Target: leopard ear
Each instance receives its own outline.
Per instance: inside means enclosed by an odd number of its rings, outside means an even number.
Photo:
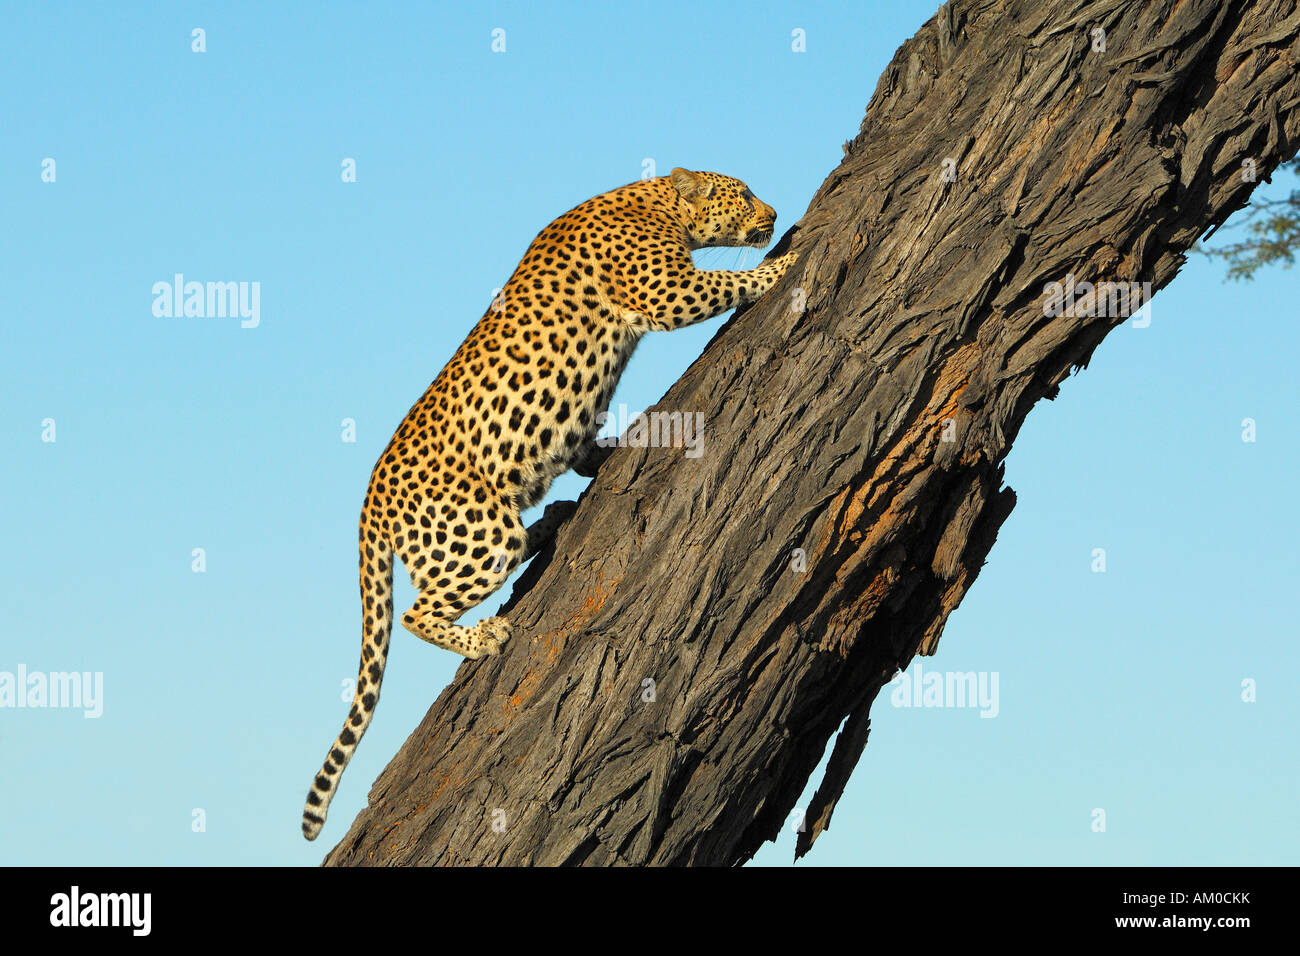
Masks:
[[[714,191],[713,183],[696,174],[678,166],[671,171],[670,178],[679,195],[689,200],[697,197],[702,198],[708,198]]]

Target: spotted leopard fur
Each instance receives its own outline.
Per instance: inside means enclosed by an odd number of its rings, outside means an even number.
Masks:
[[[400,618],[403,626],[425,641],[472,659],[498,654],[512,631],[505,617],[491,617],[467,627],[453,622],[500,587],[514,569],[544,545],[574,508],[572,501],[551,504],[537,523],[525,530],[519,514],[542,499],[553,479],[570,468],[591,476],[610,450],[594,444],[598,421],[641,335],[652,330],[670,330],[700,322],[759,297],[778,281],[796,258],[789,253],[748,271],[697,270],[689,251],[706,246],[766,246],[773,234],[776,213],[734,177],[677,168],[668,176],[638,181],[590,199],[552,222],[538,235],[496,300],[398,428],[373,470],[360,519],[360,588],[365,612],[360,670],[349,716],[308,795],[301,828],[309,841],[319,834],[339,778],[371,720],[379,695],[392,627],[394,558],[401,557],[420,596]]]

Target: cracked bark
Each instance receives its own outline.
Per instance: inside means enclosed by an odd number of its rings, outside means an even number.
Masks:
[[[1254,186],[1241,175],[1243,159],[1254,160],[1261,180],[1294,152],[1300,117],[1297,0],[986,0],[948,3],[894,56],[869,104],[859,134],[776,251],[798,250],[802,258],[770,295],[728,323],[657,408],[705,413],[705,454],[692,460],[679,449],[622,448],[604,465],[555,543],[522,576],[507,607],[518,634],[503,657],[463,665],[370,791],[370,804],[324,861],[330,865],[739,864],[777,834],[838,729],[827,771],[810,805],[796,857],[823,832],[867,740],[870,707],[882,685],[917,654],[934,654],[946,620],[973,582],[1014,502],[1001,465],[1028,411],[1088,357],[1123,316],[1044,316],[1045,284],[1064,280],[1169,283],[1192,243],[1243,205]],[[806,571],[791,569],[794,549],[806,551]],[[956,181],[944,181],[944,159],[955,161]]]

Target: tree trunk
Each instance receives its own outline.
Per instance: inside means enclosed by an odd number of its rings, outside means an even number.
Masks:
[[[1001,465],[1029,409],[1086,361],[1108,331],[1126,321],[1105,298],[1049,317],[1047,283],[1170,282],[1195,240],[1245,203],[1255,184],[1293,154],[1300,123],[1300,14],[1295,0],[953,0],[898,50],[870,102],[859,135],[776,251],[798,250],[801,259],[764,299],[729,322],[656,408],[704,413],[704,454],[689,458],[681,448],[621,448],[604,465],[550,551],[534,560],[506,605],[517,635],[502,657],[464,664],[371,790],[369,803],[326,864],[739,864],[780,831],[836,729],[842,727],[795,850],[801,856],[824,828],[867,740],[869,707],[882,686],[917,654],[933,654],[947,618],[973,582],[1014,502]]]

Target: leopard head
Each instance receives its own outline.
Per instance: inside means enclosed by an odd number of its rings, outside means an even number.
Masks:
[[[712,172],[690,171],[679,167],[672,170],[669,179],[680,198],[679,207],[692,248],[712,246],[765,246],[772,238],[776,216],[773,208],[756,198],[745,183],[737,179]]]

